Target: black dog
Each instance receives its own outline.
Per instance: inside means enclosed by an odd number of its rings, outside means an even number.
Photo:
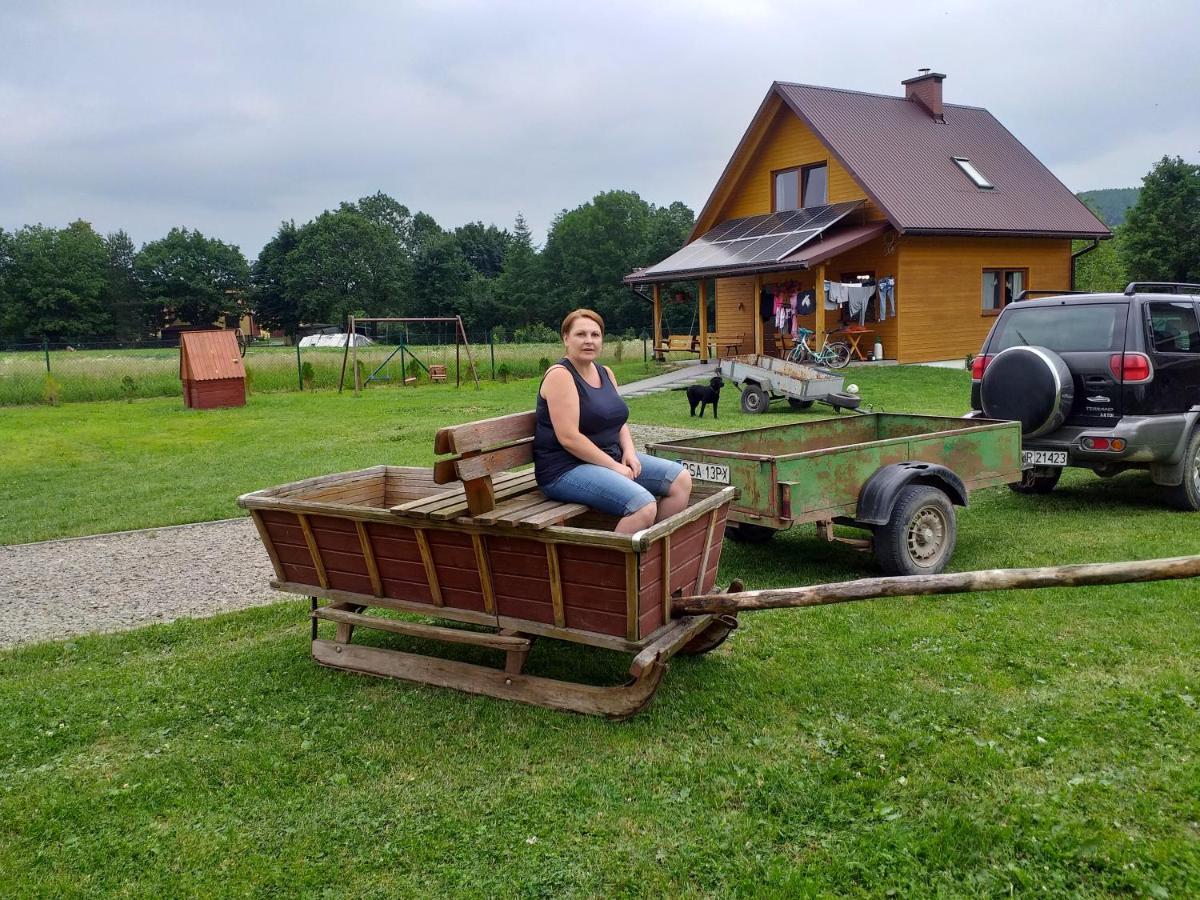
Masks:
[[[716,376],[711,378],[708,385],[696,384],[687,387],[686,391],[692,417],[696,416],[696,407],[700,406],[700,416],[702,419],[706,405],[711,405],[714,419],[718,418],[718,405],[720,392],[725,383],[721,377]]]

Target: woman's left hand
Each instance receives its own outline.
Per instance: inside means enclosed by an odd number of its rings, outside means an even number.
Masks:
[[[624,453],[622,459],[622,463],[630,468],[633,474],[634,480],[640,476],[642,469],[642,465],[638,456],[636,453]]]

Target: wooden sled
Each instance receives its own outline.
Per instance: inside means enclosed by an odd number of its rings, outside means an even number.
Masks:
[[[533,413],[523,413],[439,430],[436,451],[451,455],[432,470],[385,466],[317,478],[243,495],[238,503],[250,511],[276,571],[275,588],[312,597],[312,650],[315,661],[329,667],[423,683],[564,710],[623,718],[643,709],[653,695],[672,655],[710,651],[737,625],[734,616],[673,616],[671,604],[683,596],[713,592],[732,489],[696,493],[685,510],[635,535],[619,535],[610,530],[615,521],[580,506],[549,500],[537,490],[532,473],[511,471],[531,461]],[[525,662],[536,637],[548,637],[635,654],[626,686],[598,687],[523,674]],[[356,627],[504,651],[504,669],[350,643]],[[418,613],[490,629],[482,632],[370,615],[372,607]],[[335,625],[333,641],[318,636],[321,621]]]

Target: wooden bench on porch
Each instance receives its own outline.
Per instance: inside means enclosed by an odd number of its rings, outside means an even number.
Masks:
[[[670,335],[663,339],[656,345],[655,353],[658,358],[663,358],[667,352],[680,352],[691,353],[699,355],[699,339],[697,335]]]

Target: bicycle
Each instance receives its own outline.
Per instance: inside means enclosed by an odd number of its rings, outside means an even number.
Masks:
[[[806,328],[798,328],[797,333],[797,342],[787,356],[788,361],[805,364],[813,364],[832,369],[840,369],[847,366],[851,358],[851,351],[849,345],[840,341],[830,342],[829,337],[830,332],[826,332],[825,339],[819,350],[813,351],[808,342],[808,337],[816,332]]]

